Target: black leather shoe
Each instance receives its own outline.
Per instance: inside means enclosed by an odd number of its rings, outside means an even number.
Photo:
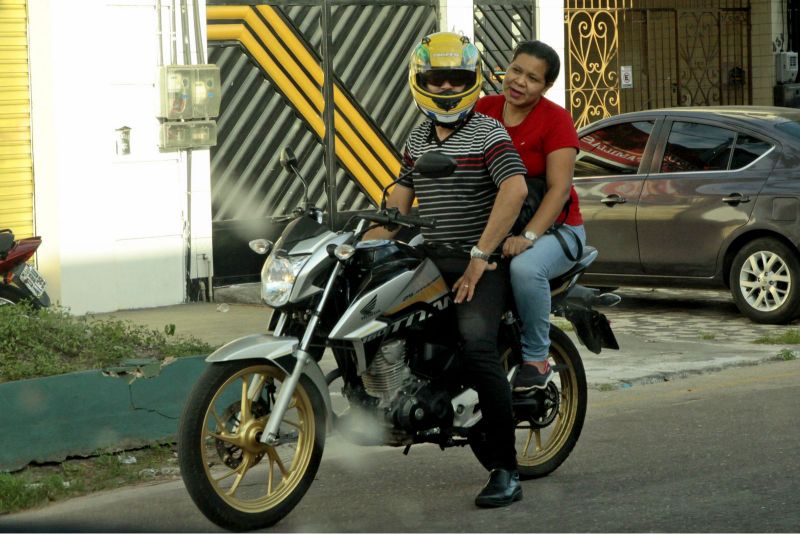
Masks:
[[[518,472],[504,469],[495,469],[490,472],[489,480],[482,490],[475,499],[475,503],[478,507],[489,508],[507,506],[514,502],[522,499],[522,489],[520,485]]]

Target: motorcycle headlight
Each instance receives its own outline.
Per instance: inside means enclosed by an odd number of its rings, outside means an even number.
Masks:
[[[285,305],[288,301],[296,278],[309,256],[277,256],[273,254],[268,257],[261,270],[261,298],[268,305],[275,308]]]

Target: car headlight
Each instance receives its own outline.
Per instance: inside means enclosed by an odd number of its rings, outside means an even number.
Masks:
[[[285,305],[288,301],[296,278],[309,256],[278,256],[271,254],[265,262],[261,271],[261,298],[268,305],[275,308]]]

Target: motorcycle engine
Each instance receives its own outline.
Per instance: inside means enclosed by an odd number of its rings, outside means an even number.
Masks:
[[[406,340],[396,339],[383,344],[368,370],[362,377],[366,392],[370,395],[379,399],[378,408],[383,410],[386,418],[395,428],[410,432],[452,425],[453,411],[450,397],[446,391],[434,388],[430,382],[414,375],[408,365],[406,355]]]

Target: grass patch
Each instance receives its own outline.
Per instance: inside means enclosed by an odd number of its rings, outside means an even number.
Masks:
[[[160,361],[167,357],[176,357],[209,353],[215,348],[191,336],[175,336],[175,325],[166,325],[163,331],[154,330],[125,321],[94,318],[90,316],[72,316],[63,308],[53,307],[37,311],[26,305],[8,306],[0,306],[0,322],[4,332],[0,340],[0,382],[48,376],[115,365],[127,359],[138,358],[154,358]]]
[[[104,490],[147,481],[173,479],[178,477],[177,458],[173,444],[155,445],[146,448],[117,454],[105,454],[91,458],[71,459],[59,464],[31,465],[20,471],[13,473],[0,473],[0,514],[10,513],[38,507],[56,501]],[[137,463],[123,463],[120,458],[135,458]]]
[[[614,391],[618,389],[618,385],[608,383],[604,383],[599,385],[598,390],[604,392]]]
[[[787,348],[783,348],[785,349],[780,350],[777,355],[777,359],[785,361],[789,361],[796,360],[797,356],[796,352]]]
[[[758,338],[753,343],[762,344],[790,344],[795,345],[800,344],[800,330],[796,329],[790,329],[781,333],[770,335],[765,335]]]
[[[717,336],[713,333],[709,332],[701,332],[699,337],[703,340],[714,340]]]

